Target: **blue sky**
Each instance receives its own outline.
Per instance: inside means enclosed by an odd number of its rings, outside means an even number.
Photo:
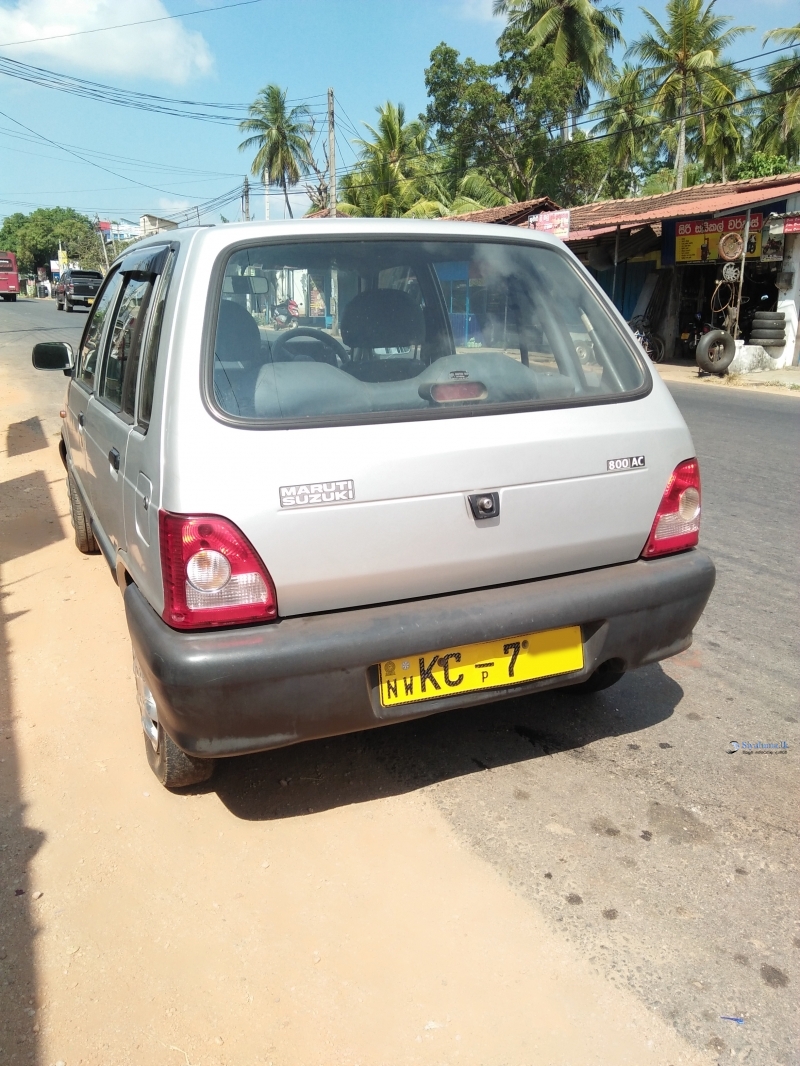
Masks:
[[[245,104],[270,80],[288,89],[290,98],[307,98],[323,124],[324,93],[332,84],[341,108],[356,127],[373,119],[375,106],[384,100],[402,101],[412,117],[426,106],[423,74],[431,49],[442,40],[480,61],[491,61],[502,22],[491,17],[491,0],[264,0],[227,11],[208,11],[188,17],[99,33],[58,36],[115,24],[216,7],[229,0],[0,0],[0,56],[133,90],[186,99]],[[67,205],[99,217],[136,219],[144,211],[163,214],[179,211],[235,188],[249,168],[249,158],[236,150],[242,136],[233,128],[135,111],[83,99],[0,75],[0,144],[4,156],[0,174],[0,216],[38,206]],[[717,11],[757,29],[743,37],[732,52],[732,59],[758,55],[765,30],[797,21],[798,0],[718,0]],[[639,6],[625,2],[623,32],[629,43],[643,30]],[[338,152],[340,167],[354,161],[343,113]],[[63,143],[77,153],[96,152],[94,167],[57,147]],[[271,198],[271,217],[283,217],[282,198]],[[238,202],[221,210],[231,220],[240,216]],[[664,0],[656,0],[647,6],[658,17],[663,16]],[[252,202],[257,217],[265,217],[263,197]],[[295,203],[302,214],[304,197],[299,193]],[[218,211],[203,221],[220,221]],[[12,45],[35,37],[39,42]]]

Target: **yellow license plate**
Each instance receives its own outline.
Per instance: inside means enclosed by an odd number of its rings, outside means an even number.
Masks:
[[[378,665],[381,706],[390,707],[471,692],[511,686],[546,677],[569,673],[581,669],[584,664],[581,630],[578,625],[554,630],[526,634],[382,662]]]

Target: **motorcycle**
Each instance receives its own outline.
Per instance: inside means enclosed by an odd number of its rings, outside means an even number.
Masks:
[[[687,330],[681,333],[681,341],[683,342],[685,355],[689,359],[694,360],[698,343],[703,335],[707,333],[714,328],[712,324],[704,322],[702,313],[696,313],[693,317],[689,325]]]
[[[282,302],[275,307],[272,314],[272,321],[274,328],[278,330],[296,327],[299,316],[299,308],[297,302],[291,299]]]

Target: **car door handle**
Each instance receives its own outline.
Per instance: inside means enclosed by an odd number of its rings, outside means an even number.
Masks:
[[[113,448],[109,451],[108,456],[109,462],[111,466],[115,471],[119,471],[120,465],[120,452],[115,448]]]
[[[78,423],[81,430],[83,429],[84,425],[84,414],[85,413],[81,412],[78,415]]]

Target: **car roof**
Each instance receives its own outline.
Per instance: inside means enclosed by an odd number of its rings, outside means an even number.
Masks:
[[[563,242],[549,234],[527,228],[499,226],[482,223],[452,221],[446,218],[432,220],[337,217],[333,218],[308,218],[279,221],[258,221],[206,226],[189,226],[161,232],[143,239],[125,250],[115,262],[121,261],[133,251],[150,247],[199,242],[201,246],[212,245],[216,250],[254,240],[284,240],[339,237],[430,238],[510,241],[548,246],[566,250]]]

